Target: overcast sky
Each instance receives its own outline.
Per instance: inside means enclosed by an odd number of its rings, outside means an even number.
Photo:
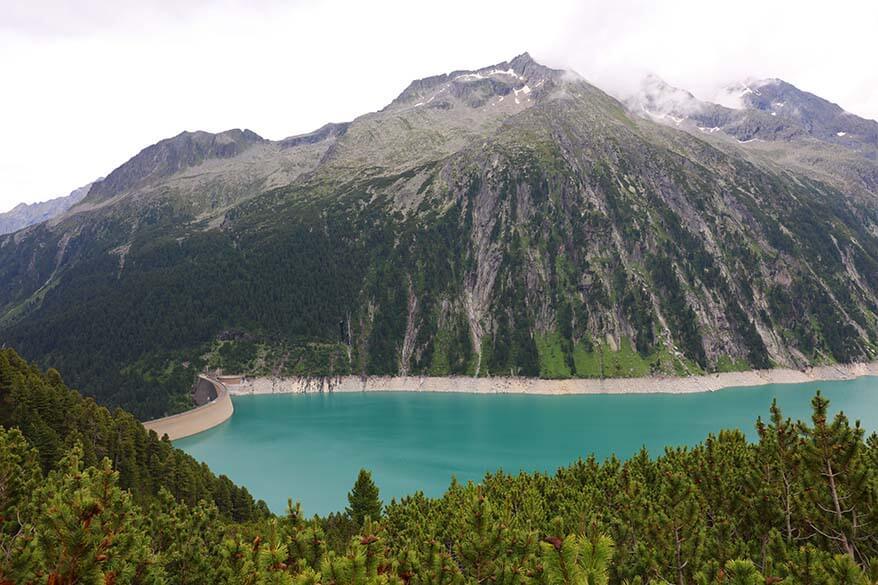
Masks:
[[[477,68],[511,58],[526,50],[546,65],[574,69],[604,89],[618,93],[649,71],[705,97],[718,85],[750,77],[778,77],[835,102],[853,113],[878,120],[878,63],[875,36],[878,25],[878,2],[873,0],[828,2],[752,0],[717,1],[571,0],[447,0],[424,2],[413,0],[307,1],[241,0],[0,0],[0,212],[17,204],[59,196],[110,171],[148,145],[185,130],[219,131],[245,127],[274,140],[381,108],[394,98],[411,80],[456,69]]]

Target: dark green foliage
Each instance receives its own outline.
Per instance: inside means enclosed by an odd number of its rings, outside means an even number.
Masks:
[[[347,512],[350,517],[358,527],[362,526],[366,518],[370,518],[374,520],[379,520],[381,516],[381,512],[383,505],[379,497],[379,491],[372,479],[370,472],[362,468],[352,490],[348,495],[349,506]]]
[[[251,341],[242,341],[234,343],[228,343],[221,345],[218,351],[220,357],[225,371],[238,372],[249,371],[249,365],[256,356],[257,350],[256,344]]]
[[[351,493],[348,513],[306,520],[300,506],[291,504],[284,518],[254,516],[244,523],[232,520],[211,501],[186,502],[163,487],[147,498],[140,486],[160,478],[158,469],[141,473],[136,484],[123,489],[123,476],[134,473],[124,459],[94,458],[95,443],[83,440],[95,430],[82,419],[70,419],[80,430],[45,474],[40,465],[40,453],[19,430],[0,427],[0,581],[26,585],[41,583],[272,583],[328,585],[495,584],[537,585],[542,584],[609,585],[648,583],[756,585],[771,583],[868,585],[875,582],[878,467],[878,435],[864,439],[862,430],[840,413],[830,418],[827,401],[816,394],[811,422],[792,423],[773,404],[769,421],[757,423],[758,441],[752,444],[738,431],[724,431],[691,448],[672,448],[653,460],[644,450],[627,461],[585,459],[550,474],[488,474],[479,485],[453,483],[441,498],[431,499],[420,493],[392,502],[383,513],[378,491],[368,472],[362,470]],[[40,386],[61,383],[55,371],[43,376],[5,350],[0,375],[5,388],[12,380],[41,397]]]
[[[730,321],[738,329],[748,353],[748,361],[751,366],[758,369],[766,369],[771,367],[771,363],[767,349],[753,322],[749,320],[740,306],[737,302],[731,301],[727,309]]]
[[[51,370],[43,374],[35,366],[28,364],[11,349],[1,349],[0,354],[0,425],[19,428],[35,450],[44,473],[54,469],[69,448],[78,442],[83,451],[77,456],[85,466],[97,466],[105,458],[109,458],[119,476],[120,487],[129,490],[137,503],[150,502],[163,488],[179,500],[193,505],[200,499],[212,500],[224,516],[242,521],[263,517],[267,511],[263,502],[256,503],[245,488],[236,486],[225,476],[216,476],[205,466],[146,429],[129,413],[119,410],[112,412],[66,387],[57,371]]]
[[[829,354],[834,360],[847,363],[863,352],[862,341],[855,333],[855,327],[846,320],[838,318],[833,309],[833,301],[822,285],[809,278],[804,278],[793,283],[788,291],[778,285],[769,289],[768,300],[773,317],[788,328],[798,344],[807,354],[814,355],[821,353]]]

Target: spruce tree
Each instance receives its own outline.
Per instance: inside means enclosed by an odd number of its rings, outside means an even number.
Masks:
[[[366,517],[376,520],[380,519],[383,504],[379,497],[379,490],[373,481],[370,472],[361,468],[356,482],[352,490],[348,495],[349,506],[346,510],[348,514],[358,527],[362,527]]]

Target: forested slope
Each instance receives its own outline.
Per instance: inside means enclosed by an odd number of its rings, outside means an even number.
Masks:
[[[11,349],[0,349],[0,426],[20,429],[36,452],[36,460],[42,472],[53,470],[71,447],[79,445],[79,456],[84,466],[99,466],[104,458],[109,459],[118,473],[120,487],[130,492],[135,503],[146,504],[154,501],[164,489],[176,500],[192,504],[204,499],[215,504],[221,515],[240,521],[251,520],[268,514],[264,502],[255,502],[246,489],[235,485],[225,476],[215,476],[208,468],[146,429],[131,414],[117,408],[112,412],[66,386],[57,370],[50,369],[44,374],[35,366],[27,363]]]
[[[453,483],[442,497],[433,500],[418,493],[383,507],[367,473],[360,474],[344,513],[309,520],[295,504],[281,517],[252,516],[247,524],[233,521],[209,498],[173,497],[164,477],[145,472],[132,479],[131,463],[110,446],[99,453],[95,423],[76,415],[61,423],[49,416],[49,429],[66,428],[69,441],[48,452],[45,433],[22,417],[21,428],[0,428],[0,583],[38,583],[325,584],[568,584],[587,585],[650,583],[706,584],[869,585],[878,580],[878,441],[840,413],[832,415],[825,399],[815,396],[811,421],[791,422],[773,407],[767,420],[758,422],[758,442],[748,443],[741,431],[724,431],[691,448],[669,448],[655,460],[644,451],[627,461],[583,459],[552,474],[488,474],[479,485]],[[6,350],[0,360],[5,406],[14,395],[15,411],[27,410],[23,395],[50,405],[54,399],[76,408],[77,399],[51,371],[44,377]],[[94,410],[99,421],[106,422],[107,412]],[[120,412],[115,418],[137,423]]]

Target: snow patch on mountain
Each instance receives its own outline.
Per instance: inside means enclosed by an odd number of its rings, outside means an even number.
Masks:
[[[459,81],[463,82],[480,80],[489,78],[493,76],[507,76],[522,80],[526,79],[511,68],[507,69],[508,70],[493,69],[489,71],[479,71],[470,73],[466,73],[453,77],[454,81]]]

